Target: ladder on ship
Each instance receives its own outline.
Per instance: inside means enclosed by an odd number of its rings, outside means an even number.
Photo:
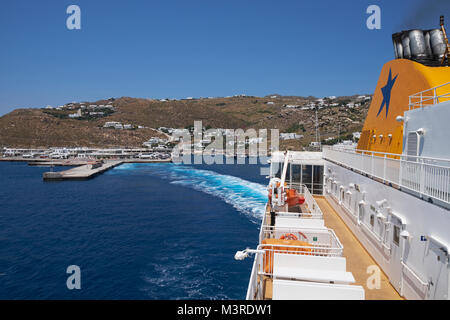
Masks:
[[[446,48],[444,54],[442,58],[441,65],[443,65],[446,59],[447,61],[447,65],[450,66],[450,47],[448,39],[444,25],[444,16],[441,16],[440,18],[440,22],[441,30],[443,34],[444,42],[446,46]]]

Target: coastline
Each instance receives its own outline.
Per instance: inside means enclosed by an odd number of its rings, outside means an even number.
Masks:
[[[28,162],[29,165],[34,166],[75,166],[84,165],[95,160],[80,160],[74,159],[58,160],[34,159],[30,159],[18,157],[10,158],[0,158],[0,162]],[[121,162],[126,163],[166,163],[172,162],[172,159],[120,159]],[[102,159],[94,159],[97,160],[104,160]]]

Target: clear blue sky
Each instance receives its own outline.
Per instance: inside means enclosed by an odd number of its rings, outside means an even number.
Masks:
[[[326,96],[373,92],[382,65],[393,58],[391,33],[399,30],[412,19],[420,27],[438,27],[439,13],[447,14],[450,27],[449,0],[424,1],[434,10],[424,17],[420,0],[307,0],[271,0],[178,0],[150,1],[62,0],[1,0],[0,6],[0,116],[16,108],[57,105],[72,101],[90,101],[104,98],[125,96],[155,98],[174,98],[244,94],[262,96],[269,94]],[[366,26],[366,8],[371,4],[380,5],[382,12],[382,30],[368,30]],[[66,29],[66,9],[72,3],[81,7],[82,30],[71,30]],[[442,10],[437,10],[438,4],[443,5]]]

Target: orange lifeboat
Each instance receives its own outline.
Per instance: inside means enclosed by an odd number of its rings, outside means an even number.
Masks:
[[[281,252],[291,254],[306,255],[310,255],[314,253],[311,247],[310,249],[311,244],[305,241],[294,240],[278,239],[265,239],[262,241],[262,245],[261,249],[266,251],[264,255],[264,261],[263,261],[265,273],[273,273],[273,266],[274,252]]]
[[[286,190],[287,196],[287,202],[289,207],[290,207],[303,204],[305,201],[303,195],[299,195],[295,189],[288,189]]]

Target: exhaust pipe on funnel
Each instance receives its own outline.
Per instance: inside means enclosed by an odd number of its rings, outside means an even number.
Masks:
[[[416,29],[399,32],[392,35],[395,59],[408,59],[416,61],[429,66],[438,66],[443,64],[446,58],[450,55],[448,41],[445,31],[444,24],[444,18],[442,15],[440,18],[441,29],[421,30]]]
[[[414,59],[423,59],[427,58],[426,49],[426,45],[425,41],[424,32],[421,30],[413,30],[409,32],[408,37],[410,42],[410,46],[411,56]]]

